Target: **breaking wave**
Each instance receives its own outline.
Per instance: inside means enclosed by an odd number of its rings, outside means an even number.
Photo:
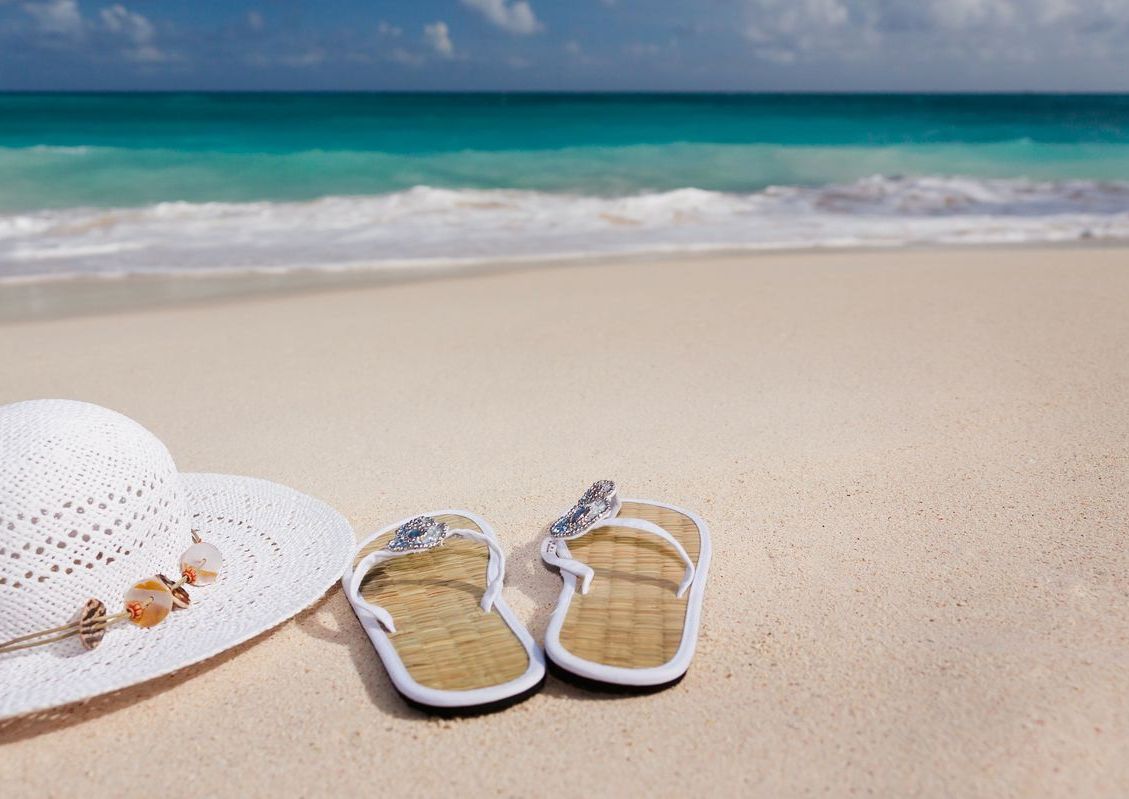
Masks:
[[[815,187],[788,185],[741,193],[684,188],[616,196],[502,189],[415,188],[371,196],[337,196],[297,202],[164,202],[133,208],[67,208],[0,215],[0,282],[88,276],[319,269],[394,268],[653,253],[924,244],[1055,242],[1089,239],[1129,240],[1129,182],[1113,181],[874,176],[858,180]]]

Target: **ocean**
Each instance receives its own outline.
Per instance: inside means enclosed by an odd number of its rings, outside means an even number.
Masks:
[[[434,266],[495,261],[724,250],[1129,239],[1129,95],[298,94],[0,94],[0,283],[100,275]]]

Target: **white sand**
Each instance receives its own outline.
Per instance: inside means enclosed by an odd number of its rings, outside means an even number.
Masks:
[[[505,597],[540,636],[560,584],[536,559],[537,530],[594,478],[614,477],[626,493],[694,507],[712,524],[716,552],[697,659],[680,686],[652,697],[607,699],[550,680],[542,694],[504,713],[472,720],[432,721],[401,704],[339,590],[298,620],[205,665],[74,710],[64,721],[22,721],[0,727],[0,792],[6,797],[167,792],[189,796],[640,795],[1125,796],[1129,781],[1129,251],[1094,249],[780,255],[538,271],[0,326],[0,402],[58,395],[98,402],[135,417],[166,441],[182,469],[256,474],[311,493],[342,509],[359,532],[435,506],[467,507],[491,518],[511,559]]]

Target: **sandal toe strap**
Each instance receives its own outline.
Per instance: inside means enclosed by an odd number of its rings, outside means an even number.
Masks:
[[[364,598],[361,593],[362,582],[372,569],[387,561],[404,556],[426,551],[440,545],[447,537],[456,536],[484,544],[490,550],[486,576],[487,584],[480,606],[484,612],[490,612],[500,593],[504,580],[505,556],[493,538],[480,532],[467,529],[446,529],[442,538],[425,547],[404,549],[387,548],[372,552],[356,564],[347,586],[347,595],[355,609],[372,617],[391,634],[397,632],[392,617],[387,609]]]
[[[623,527],[650,534],[659,538],[675,550],[686,567],[683,578],[676,591],[676,596],[681,598],[692,584],[695,573],[695,566],[682,545],[666,530],[654,523],[643,519],[613,517],[599,521],[587,528],[581,535],[586,535],[601,528],[612,527]],[[541,557],[546,563],[572,575],[581,580],[580,594],[588,594],[594,573],[591,567],[573,558],[564,539],[549,536],[541,544]]]

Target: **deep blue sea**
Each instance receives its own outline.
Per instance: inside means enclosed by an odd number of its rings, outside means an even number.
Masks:
[[[488,260],[722,249],[1127,238],[1129,234],[1129,96],[948,95],[236,94],[0,94],[0,280],[173,271],[368,267]]]

